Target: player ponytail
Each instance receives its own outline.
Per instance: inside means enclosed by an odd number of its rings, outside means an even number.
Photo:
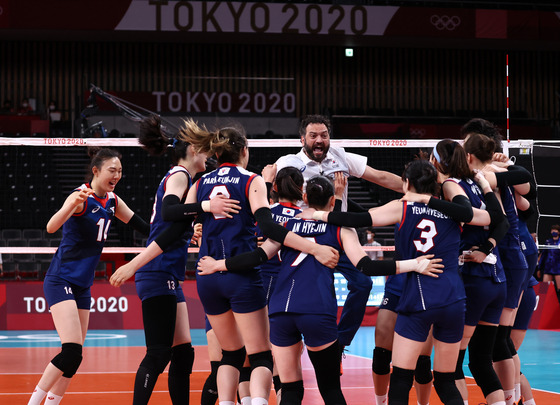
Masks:
[[[493,155],[496,150],[496,144],[494,140],[485,135],[476,133],[471,135],[464,141],[464,148],[465,152],[473,155],[482,162],[488,162],[492,160]]]
[[[459,143],[450,139],[445,139],[437,143],[433,155],[436,159],[436,163],[434,165],[441,173],[452,177],[461,179],[473,177],[472,173],[468,165],[466,154],[464,150]]]
[[[301,201],[302,198],[304,179],[301,171],[293,167],[288,166],[278,171],[274,184],[274,189],[277,193],[279,198],[282,198],[294,202]]]
[[[432,195],[437,195],[439,188],[437,181],[437,170],[431,163],[425,160],[414,160],[406,165],[405,169],[402,176],[403,181],[408,180],[410,184],[414,187],[415,192],[420,193],[428,193]]]
[[[189,118],[185,122],[179,133],[179,139],[192,145],[197,153],[202,152],[211,155],[217,155],[218,163],[230,163],[237,164],[241,159],[241,152],[248,144],[244,129],[240,127],[231,126],[219,129],[215,131],[209,131],[204,124],[200,126],[193,120]]]
[[[310,207],[318,209],[322,209],[326,207],[331,197],[334,196],[334,186],[331,180],[324,176],[315,176],[307,181],[306,191],[308,203]]]
[[[186,158],[187,150],[189,144],[179,139],[168,136],[162,129],[162,125],[161,118],[157,115],[151,115],[143,119],[140,123],[140,132],[138,137],[139,142],[148,153],[153,156],[160,156],[167,152],[174,165],[178,164],[179,160]]]

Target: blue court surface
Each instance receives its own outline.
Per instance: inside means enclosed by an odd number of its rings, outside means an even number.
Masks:
[[[560,331],[528,330],[523,344],[519,352],[522,372],[527,376],[533,388],[545,391],[560,393]],[[144,335],[143,330],[90,330],[85,341],[85,347],[121,347],[144,346]],[[43,347],[58,347],[60,343],[58,336],[54,331],[0,331],[0,348]],[[361,327],[352,344],[347,347],[346,355],[371,359],[374,343],[374,327]],[[191,332],[194,345],[206,345],[206,338],[204,329],[193,329]],[[464,370],[466,376],[471,376],[465,361]]]

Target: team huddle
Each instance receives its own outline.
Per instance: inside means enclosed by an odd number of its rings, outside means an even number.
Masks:
[[[375,330],[372,368],[375,390],[374,404],[406,405],[414,382],[419,405],[428,404],[432,385],[444,405],[467,405],[468,394],[463,373],[464,357],[468,346],[468,366],[488,404],[509,405],[522,403],[521,385],[525,404],[535,404],[516,354],[532,313],[521,309],[534,303],[532,271],[536,267],[537,249],[524,221],[531,213],[530,199],[535,195],[531,174],[499,153],[499,132],[493,124],[481,119],[470,120],[462,129],[463,144],[448,139],[440,141],[429,154],[407,164],[401,176],[368,166],[367,158],[330,145],[331,123],[325,116],[311,115],[299,122],[302,150],[265,167],[261,176],[247,170],[249,151],[243,128],[229,127],[211,131],[189,119],[172,139],[162,132],[158,116],[147,117],[141,124],[139,141],[151,155],[170,154],[173,165],[159,184],[149,225],[137,215],[113,192],[123,173],[118,153],[108,149],[92,150],[91,180],[73,191],[49,222],[46,231],[55,232],[62,226],[62,240],[44,280],[44,291],[63,347],[47,366],[28,404],[58,405],[82,360],[82,346],[87,332],[93,275],[114,216],[148,237],[147,249],[112,274],[109,282],[116,287],[133,277],[141,302],[147,350],[135,377],[133,404],[147,404],[159,376],[169,364],[168,386],[172,404],[188,404],[194,355],[185,298],[180,284],[184,281],[188,244],[193,240],[200,246],[196,278],[198,294],[205,310],[211,372],[202,391],[201,405],[267,405],[273,385],[279,405],[302,404],[304,391],[301,357],[304,343],[325,405],[347,404],[341,388],[341,356],[361,325],[372,284],[371,276],[388,276]],[[348,176],[355,176],[403,194],[401,198],[363,212],[348,212]],[[363,249],[355,228],[395,225],[395,260],[372,260]],[[349,292],[338,322],[333,272],[338,271],[346,278]],[[207,157],[217,158],[218,167],[193,181],[198,173],[205,173]]]

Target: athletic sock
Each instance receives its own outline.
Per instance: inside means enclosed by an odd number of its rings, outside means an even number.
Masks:
[[[511,390],[504,390],[504,393],[506,405],[512,405],[514,404],[514,400],[515,390],[513,389]]]
[[[43,400],[47,394],[48,393],[37,386],[36,386],[34,391],[28,403],[28,405],[40,405]]]
[[[220,400],[219,405],[234,405],[237,404],[233,401],[221,401]]]
[[[59,396],[50,392],[48,392],[44,405],[58,405],[61,401],[63,397],[64,396]]]
[[[376,405],[387,405],[387,394],[383,395],[375,395],[376,403]]]
[[[491,405],[504,405],[506,404],[505,401],[499,401],[492,404],[488,404]]]
[[[266,398],[259,397],[255,397],[257,398],[252,398],[251,403],[251,405],[268,405],[268,400],[264,399]]]
[[[514,387],[515,391],[515,395],[514,400],[516,403],[521,397],[521,384],[519,383],[515,383]]]
[[[249,396],[247,396],[240,399],[240,404],[243,405],[251,405],[251,397]]]
[[[464,400],[464,405],[469,405],[468,402],[468,400]]]
[[[536,403],[533,397],[532,399],[526,400],[523,402],[523,405],[536,405]]]

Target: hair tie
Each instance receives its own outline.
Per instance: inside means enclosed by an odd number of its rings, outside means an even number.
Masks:
[[[175,148],[177,143],[179,142],[177,138],[173,138],[172,147]]]
[[[433,150],[432,154],[438,163],[441,163],[441,159],[437,151],[437,146],[433,148]]]

